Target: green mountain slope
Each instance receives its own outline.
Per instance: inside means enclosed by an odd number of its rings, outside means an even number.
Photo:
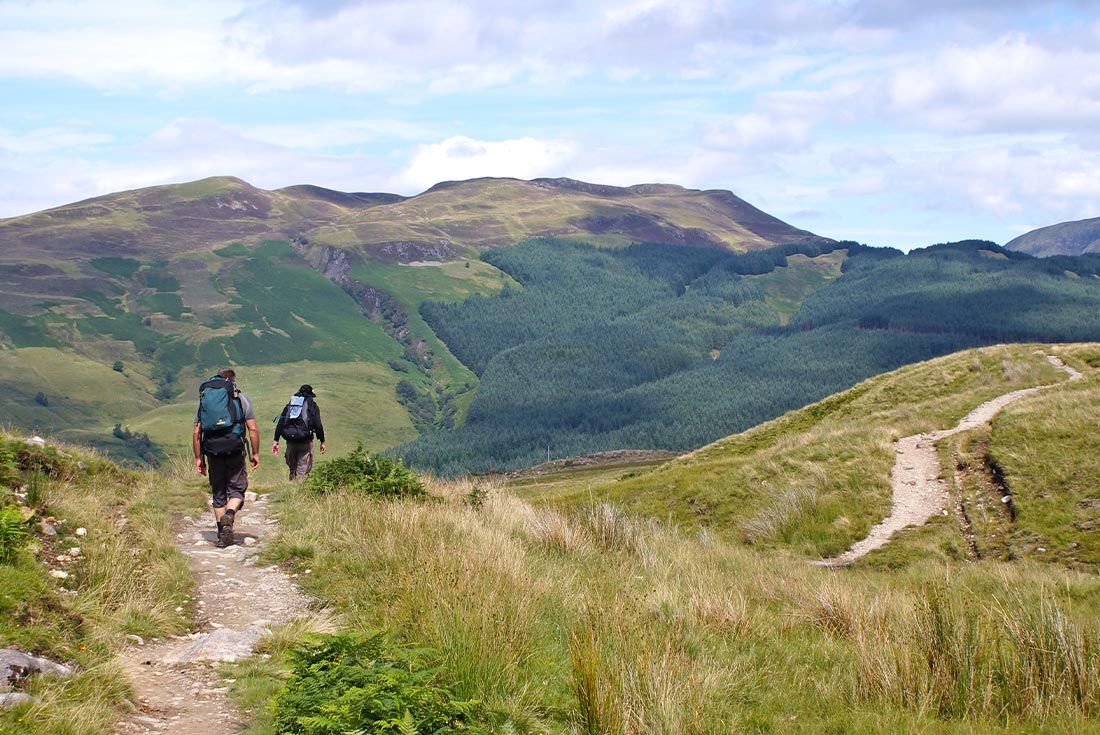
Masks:
[[[784,242],[823,239],[773,218],[725,190],[691,190],[672,185],[642,185],[625,188],[594,185],[568,179],[480,179],[440,184],[417,196],[339,192],[312,186],[294,186],[268,192],[231,177],[216,177],[186,184],[159,186],[107,195],[37,213],[0,220],[0,238],[5,266],[77,263],[97,257],[152,257],[204,251],[238,242],[251,243],[271,239],[316,243],[343,248],[374,260],[406,262],[422,258],[446,258],[539,236],[574,238],[607,246],[645,241],[708,245],[738,250],[754,249]],[[22,277],[36,275],[33,268]]]
[[[1060,223],[1036,229],[1019,236],[1004,244],[1007,249],[1025,252],[1036,256],[1077,255],[1100,252],[1100,217],[1082,220]]]
[[[534,477],[501,488],[485,477],[432,489],[447,500],[430,505],[380,505],[345,496],[314,513],[289,513],[284,557],[312,569],[309,587],[354,620],[379,621],[443,651],[441,658],[466,689],[532,732],[565,732],[579,720],[594,732],[619,731],[621,721],[685,732],[884,733],[1098,732],[1091,675],[1100,665],[1095,639],[1098,604],[1093,516],[1097,468],[1088,417],[1100,396],[1096,370],[1100,346],[998,346],[966,351],[897,370],[647,472],[620,468],[602,482],[589,470]],[[1005,479],[1019,507],[1013,522],[997,488],[952,490],[946,515],[904,533],[853,569],[824,569],[808,562],[859,537],[886,510],[894,438],[951,425],[981,402],[1015,389],[1045,384],[1054,386],[999,413],[990,430],[970,432],[971,461],[995,466],[1011,451],[1036,469],[1029,479],[1005,466]],[[1071,383],[1046,360],[1055,353],[1087,375]],[[951,483],[957,444],[943,442],[944,467]],[[963,519],[973,527],[980,556],[971,554]],[[1058,462],[1066,469],[1042,478]]]
[[[664,246],[641,246],[611,253],[534,244],[487,254],[486,258],[521,282],[525,289],[447,306],[424,305],[423,313],[481,379],[464,426],[453,432],[425,436],[394,449],[410,463],[446,474],[527,466],[547,458],[625,448],[685,451],[767,420],[851,386],[872,375],[972,346],[1005,342],[1100,340],[1100,257],[1037,259],[982,242],[963,242],[908,253],[840,244],[773,250],[742,255]],[[796,313],[774,287],[798,282],[800,272],[806,287]],[[835,277],[820,279],[821,271],[831,266]],[[461,335],[479,335],[470,344]]]
[[[921,559],[1036,559],[1078,566],[1100,565],[1100,540],[1092,533],[1100,517],[1094,498],[1100,470],[1095,460],[1097,441],[1091,418],[1100,395],[1100,345],[1017,345],[973,349],[911,365],[868,379],[849,389],[654,467],[523,476],[508,485],[523,497],[561,507],[576,507],[604,499],[633,514],[668,519],[683,529],[698,530],[759,549],[782,548],[812,559],[836,555],[867,535],[871,527],[890,514],[890,478],[897,438],[950,428],[977,405],[1014,390],[1039,385],[1059,386],[1016,402],[995,416],[991,425],[938,442],[951,497],[946,515],[924,528],[907,531],[860,563],[891,566]],[[1046,360],[1052,354],[1084,373],[1084,379],[1070,382]]]
[[[383,371],[352,399],[372,413],[339,425],[336,435],[363,439],[369,448],[380,448],[434,428],[448,428],[461,423],[477,379],[423,321],[419,308],[423,301],[447,303],[517,285],[509,275],[475,256],[483,249],[546,233],[611,246],[644,239],[696,243],[735,250],[764,247],[781,240],[822,240],[755,209],[727,191],[690,191],[674,186],[603,187],[570,180],[483,179],[441,184],[417,197],[337,192],[307,185],[266,192],[237,179],[224,177],[118,193],[0,222],[0,350],[11,369],[0,378],[0,408],[14,425],[41,433],[66,434],[117,451],[123,448],[111,428],[117,423],[158,440],[170,440],[160,417],[186,415],[194,385],[216,368],[231,363],[256,376],[307,360],[314,365],[346,366],[330,379],[342,388],[353,386],[367,364]],[[283,369],[287,383],[272,392],[277,413],[286,392],[318,378]],[[54,369],[67,363],[77,367],[78,377]]]

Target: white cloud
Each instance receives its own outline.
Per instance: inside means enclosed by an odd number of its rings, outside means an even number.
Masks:
[[[139,147],[138,152],[142,158],[167,162],[169,171],[158,171],[163,180],[156,183],[187,181],[218,175],[234,175],[260,188],[271,189],[296,184],[310,183],[350,191],[380,188],[393,172],[393,165],[370,156],[353,154],[336,156],[295,149],[253,137],[210,119],[178,119],[160,129]]]
[[[802,117],[793,117],[782,119],[764,113],[755,112],[714,121],[704,133],[704,143],[711,147],[724,150],[740,150],[762,152],[797,149],[806,145],[810,138],[810,122]]]
[[[105,133],[89,132],[71,127],[47,127],[34,129],[21,133],[0,128],[0,150],[7,153],[24,155],[33,154],[40,154],[76,148],[83,148],[110,143],[114,139],[112,135]]]
[[[933,213],[942,230],[972,218],[1011,218],[1012,223],[1095,216],[1100,205],[1100,29],[1093,1],[893,0],[529,0],[197,0],[181,3],[164,0],[0,0],[0,82],[10,94],[0,134],[0,204],[5,212],[149,184],[231,173],[266,189],[302,182],[342,189],[416,193],[442,180],[486,176],[566,176],[622,186],[649,181],[729,189],[774,213],[815,210],[835,225],[840,199],[864,231],[916,232],[917,213]],[[876,222],[908,212],[909,223]]]
[[[273,145],[293,149],[328,151],[365,145],[382,141],[417,141],[440,135],[434,127],[413,124],[397,119],[368,118],[364,119],[334,119],[297,123],[267,124],[233,127],[246,137]]]
[[[565,140],[540,140],[525,138],[500,141],[479,141],[467,137],[457,136],[438,143],[417,146],[406,166],[395,179],[399,189],[421,191],[441,181],[458,180],[490,176],[512,177],[525,179],[561,175],[564,167],[576,158],[580,151],[578,144]]]
[[[980,46],[946,48],[929,60],[914,59],[910,65],[886,78],[887,105],[892,116],[950,132],[1029,131],[1063,128],[1095,130],[1100,115],[1100,48],[1044,47],[1023,34],[1014,34]]]
[[[76,0],[43,0],[38,2],[0,3],[0,75],[11,78],[38,78],[65,77],[104,89],[128,89],[150,82],[161,84],[203,84],[219,78],[234,78],[233,70],[246,61],[224,43],[223,24],[233,12],[232,5],[199,1],[186,3],[138,2],[87,3]]]
[[[0,217],[9,217],[45,209],[107,193],[162,184],[187,182],[211,176],[234,175],[260,188],[273,189],[296,184],[310,183],[347,191],[388,191],[394,172],[394,164],[367,155],[334,156],[293,149],[254,138],[212,119],[175,119],[132,148],[113,147],[112,158],[92,156],[81,149],[59,158],[10,155],[0,146]]]

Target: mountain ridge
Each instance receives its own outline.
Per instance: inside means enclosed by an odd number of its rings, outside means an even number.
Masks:
[[[178,447],[178,427],[193,417],[193,387],[217,367],[235,365],[257,406],[285,403],[286,391],[306,382],[320,387],[331,410],[335,452],[349,451],[361,438],[370,450],[392,450],[412,465],[448,474],[525,466],[553,450],[557,457],[626,448],[683,451],[827,395],[872,374],[961,348],[1003,341],[1100,341],[1098,256],[1041,260],[978,240],[908,252],[832,241],[792,227],[723,190],[689,190],[669,183],[614,187],[566,179],[481,179],[441,183],[418,196],[341,192],[304,184],[266,192],[232,176],[188,183],[131,190],[0,223],[0,343],[2,408],[21,425],[83,441]],[[780,235],[804,239],[765,248]]]
[[[1035,256],[1078,255],[1093,253],[1100,253],[1100,217],[1059,223],[1035,229],[1013,239],[1004,245],[1007,249],[1021,251]]]
[[[395,241],[436,249],[443,239],[451,256],[540,236],[575,236],[605,244],[645,241],[711,245],[736,250],[761,248],[788,241],[828,240],[768,215],[726,190],[693,190],[673,185],[643,184],[630,187],[614,187],[562,178],[525,180],[489,177],[439,183],[412,197],[389,193],[343,192],[306,183],[266,191],[233,176],[217,176],[186,183],[160,185],[101,195],[37,212],[0,220],[0,245],[13,248],[22,238],[58,253],[86,244],[129,253],[140,240],[145,247],[165,240],[164,229],[192,231],[194,248],[221,246],[241,238],[304,239],[360,249],[367,256]],[[561,211],[547,210],[546,191],[571,199],[567,207],[558,202]],[[90,231],[77,241],[62,229],[66,223],[77,223]],[[206,218],[207,233],[195,230],[196,218]],[[493,227],[489,221],[507,219],[511,227]],[[42,237],[35,229],[48,231],[50,238]],[[677,198],[689,204],[678,208]],[[548,226],[547,217],[558,220]]]
[[[182,399],[189,383],[220,365],[259,366],[270,376],[299,361],[345,366],[330,378],[340,386],[364,374],[360,361],[376,366],[365,402],[399,419],[369,444],[374,449],[412,438],[411,432],[459,421],[478,378],[455,358],[418,314],[422,301],[455,302],[474,294],[489,295],[518,284],[506,273],[479,258],[483,252],[541,234],[616,249],[644,240],[699,245],[716,251],[762,249],[776,237],[832,242],[790,226],[722,190],[699,191],[662,183],[615,187],[567,179],[480,179],[441,183],[414,197],[374,192],[342,192],[305,183],[266,191],[236,177],[222,176],[111,193],[0,221],[0,346],[11,374],[4,380],[6,412],[25,426],[46,432],[77,428],[110,437],[112,423],[121,422],[162,442],[171,441],[164,402]],[[135,389],[126,406],[95,411],[95,396],[113,395],[125,384]],[[64,364],[79,365],[86,381],[63,371]],[[368,431],[371,423],[353,418],[349,430]],[[279,391],[262,379],[260,396]],[[429,269],[408,267],[426,262],[440,266]]]

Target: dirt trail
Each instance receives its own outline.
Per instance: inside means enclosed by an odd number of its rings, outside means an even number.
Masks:
[[[886,544],[894,533],[908,526],[921,525],[934,515],[943,511],[949,495],[947,483],[941,476],[942,471],[935,442],[961,432],[975,429],[990,421],[1004,407],[1019,399],[1054,386],[1038,386],[1011,392],[997,397],[980,405],[964,417],[954,428],[904,437],[897,442],[895,463],[891,474],[892,496],[891,515],[872,528],[867,536],[841,555],[815,562],[823,566],[843,566]],[[1050,363],[1068,374],[1071,381],[1081,378],[1081,373],[1065,364],[1056,356],[1047,356]]]
[[[279,568],[256,566],[260,544],[271,532],[276,520],[270,516],[268,496],[249,501],[237,517],[235,528],[236,545],[223,549],[215,548],[216,533],[211,512],[196,521],[187,517],[177,531],[176,546],[189,558],[196,583],[197,609],[201,630],[190,635],[163,640],[142,641],[133,635],[132,645],[119,656],[134,685],[137,711],[116,726],[115,735],[140,735],[150,733],[169,733],[173,735],[234,735],[243,729],[243,720],[226,695],[226,684],[215,672],[219,663],[249,656],[255,643],[270,626],[283,624],[308,613],[309,601]]]

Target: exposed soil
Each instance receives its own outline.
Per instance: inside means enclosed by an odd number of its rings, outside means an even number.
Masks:
[[[1037,386],[1011,392],[997,397],[980,405],[968,414],[952,429],[924,433],[903,438],[897,442],[895,463],[891,475],[893,497],[891,514],[871,529],[867,537],[857,542],[843,554],[816,562],[823,566],[844,566],[886,544],[894,533],[906,527],[921,525],[934,515],[942,513],[949,499],[948,485],[944,479],[935,442],[958,433],[977,428],[990,421],[1004,407],[1019,399],[1054,386]],[[1054,366],[1068,373],[1071,380],[1079,379],[1082,374],[1053,356],[1047,357]]]
[[[521,479],[572,470],[586,469],[596,467],[608,467],[668,461],[681,455],[677,452],[658,450],[613,450],[611,451],[579,455],[563,459],[554,460],[530,467],[502,473],[504,477],[511,479]]]
[[[280,568],[256,566],[258,550],[276,522],[269,514],[268,497],[250,500],[238,514],[234,529],[237,545],[222,549],[215,548],[216,534],[212,512],[199,519],[185,518],[178,524],[176,546],[189,558],[195,579],[199,628],[190,635],[143,642],[134,635],[132,645],[119,656],[134,686],[136,711],[115,726],[116,735],[167,733],[174,735],[232,735],[243,730],[243,718],[227,697],[226,682],[216,674],[219,663],[249,656],[257,640],[272,626],[286,623],[308,612],[309,602]]]

